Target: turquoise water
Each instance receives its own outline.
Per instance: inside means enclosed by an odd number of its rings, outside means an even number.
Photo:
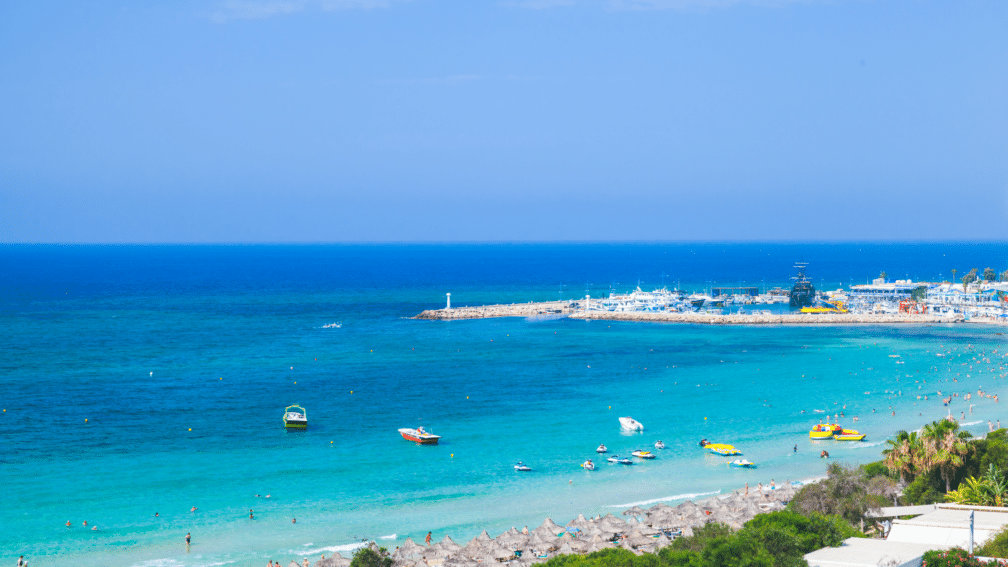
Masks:
[[[825,446],[835,459],[855,463],[877,460],[885,438],[894,431],[965,410],[967,427],[980,434],[989,420],[1008,420],[999,403],[975,396],[977,389],[999,393],[1005,329],[985,326],[871,327],[720,327],[522,319],[440,322],[407,319],[422,309],[441,305],[449,290],[456,304],[572,297],[635,284],[647,266],[654,288],[663,276],[698,288],[728,276],[711,277],[729,257],[739,280],[783,286],[799,250],[816,259],[835,281],[873,275],[892,247],[869,248],[863,267],[852,266],[845,246],[571,246],[12,248],[3,250],[0,381],[4,409],[0,426],[0,476],[5,492],[0,512],[0,552],[4,560],[25,553],[34,565],[133,566],[259,565],[347,549],[365,537],[394,545],[408,536],[468,540],[484,528],[492,533],[541,522],[546,515],[564,524],[577,514],[617,513],[630,504],[722,492],[744,485],[820,476],[825,468],[818,454]],[[1006,257],[1005,248],[927,245],[896,250],[901,260],[937,271],[953,251],[963,266]],[[621,455],[659,440],[668,445],[656,460],[624,468],[603,462],[591,473],[578,467],[601,441]],[[841,422],[869,434],[864,443],[810,442],[806,431],[822,417],[815,409],[846,413]],[[696,447],[699,438],[736,444],[759,468],[739,471]],[[438,447],[418,447],[401,439],[395,429],[418,424],[444,436]],[[302,433],[282,429],[282,408],[294,402],[307,407],[311,426]],[[617,417],[630,414],[645,425],[643,434],[621,434]],[[941,394],[974,392],[973,413],[960,397],[944,408]],[[520,459],[535,469],[522,475],[511,468]],[[192,532],[193,548],[186,554],[185,533]],[[972,360],[982,350],[993,364]],[[848,276],[830,267],[842,262]]]

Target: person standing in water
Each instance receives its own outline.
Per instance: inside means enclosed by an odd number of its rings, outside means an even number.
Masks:
[[[186,537],[185,538],[187,553],[190,551],[191,539],[191,533],[187,533]]]
[[[430,532],[427,533],[425,540],[426,545],[431,545],[431,537],[432,533]]]

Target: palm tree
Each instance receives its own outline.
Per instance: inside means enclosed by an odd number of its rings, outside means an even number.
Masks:
[[[921,441],[916,432],[899,431],[894,439],[886,440],[889,447],[882,452],[884,456],[884,463],[891,473],[899,474],[902,479],[908,482],[912,481],[915,475],[922,447]]]
[[[953,268],[951,271],[952,275],[952,282],[956,282],[956,278],[957,270]]]
[[[923,448],[918,464],[919,470],[929,470],[938,467],[941,478],[946,482],[946,493],[951,491],[951,480],[957,468],[963,465],[963,457],[970,451],[970,445],[966,442],[972,435],[966,431],[959,431],[959,424],[950,420],[940,420],[924,426],[922,433]]]

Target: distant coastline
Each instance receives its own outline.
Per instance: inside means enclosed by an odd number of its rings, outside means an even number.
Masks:
[[[756,312],[727,314],[700,312],[628,312],[584,311],[575,303],[563,301],[502,304],[471,307],[455,307],[423,311],[414,318],[421,320],[439,320],[443,321],[516,317],[540,319],[565,317],[574,319],[719,325],[785,325],[934,324],[971,323],[1005,325],[1004,321],[986,317],[973,317],[967,318],[960,314],[950,315],[937,315],[914,313],[880,314],[830,313],[762,313]]]

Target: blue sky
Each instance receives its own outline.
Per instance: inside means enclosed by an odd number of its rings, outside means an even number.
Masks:
[[[521,240],[828,240],[1005,239],[1008,218],[1008,4],[1000,2],[601,0],[522,0],[495,2],[423,0],[304,1],[5,2],[0,11],[0,242],[482,241]]]

